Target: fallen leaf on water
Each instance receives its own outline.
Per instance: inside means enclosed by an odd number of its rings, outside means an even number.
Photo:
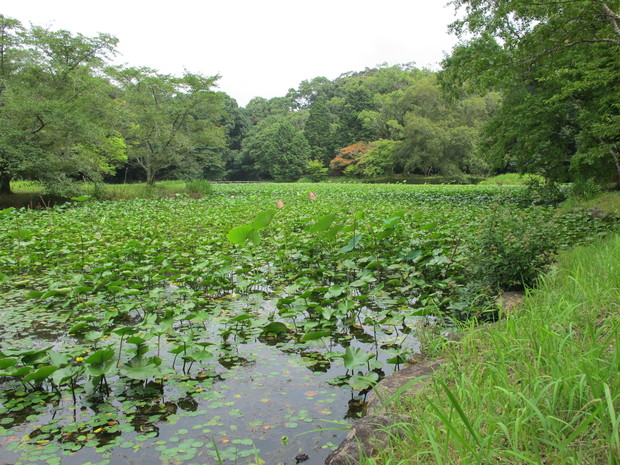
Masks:
[[[5,444],[20,441],[20,437],[18,436],[8,436],[6,437],[0,438],[0,443]]]

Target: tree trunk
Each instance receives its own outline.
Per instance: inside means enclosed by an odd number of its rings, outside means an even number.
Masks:
[[[1,172],[0,173],[0,195],[9,195],[13,193],[11,189],[10,182],[12,177],[9,171],[3,171]]]
[[[618,154],[613,147],[610,147],[610,151],[612,155],[615,164],[616,170],[615,179],[616,177],[616,189],[620,190],[620,158]]]

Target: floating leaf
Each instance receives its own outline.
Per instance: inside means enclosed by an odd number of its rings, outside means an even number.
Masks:
[[[318,331],[315,331],[309,332],[303,335],[301,339],[302,342],[316,340],[321,339],[321,338],[330,336],[332,334],[331,330],[322,330]]]
[[[161,360],[157,357],[151,357],[148,359],[133,359],[127,364],[121,367],[120,372],[122,375],[134,380],[144,380],[151,378],[164,376],[164,371],[160,368]]]
[[[0,359],[0,370],[4,370],[5,369],[16,365],[18,361],[17,359],[7,358],[2,358],[4,359]]]
[[[283,323],[279,322],[272,322],[262,328],[262,332],[264,333],[281,334],[285,333],[288,331],[288,327]]]

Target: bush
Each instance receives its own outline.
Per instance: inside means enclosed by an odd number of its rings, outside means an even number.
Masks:
[[[306,168],[306,176],[301,179],[307,178],[311,180],[310,182],[319,182],[327,177],[329,169],[323,165],[320,161],[312,160],[307,163]]]
[[[484,286],[489,286],[496,290],[515,290],[533,286],[539,274],[548,269],[553,259],[556,248],[554,226],[534,211],[516,211],[507,207],[498,207],[495,214],[490,217],[482,226],[473,248],[471,274],[472,279]]]
[[[49,180],[44,183],[44,195],[51,196],[51,197],[68,199],[68,198],[80,196],[84,194],[84,190],[80,184],[69,178],[61,177],[61,178]]]
[[[531,177],[525,182],[526,188],[524,201],[530,205],[557,205],[567,199],[567,187],[551,181],[542,180],[536,177]]]

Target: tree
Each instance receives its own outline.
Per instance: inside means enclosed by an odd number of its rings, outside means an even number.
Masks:
[[[208,179],[235,178],[242,174],[237,164],[240,157],[241,144],[251,126],[251,123],[246,111],[238,106],[237,101],[224,93],[220,93],[223,99],[223,110],[219,124],[223,128],[225,135],[225,145],[221,147],[211,149],[209,154],[208,161],[206,159],[203,168],[203,174]]]
[[[63,178],[81,174],[97,182],[105,174],[112,173],[117,166],[124,162],[124,144],[118,133],[110,123],[109,86],[105,78],[101,77],[100,70],[109,56],[114,53],[117,39],[104,33],[90,38],[63,30],[55,31],[37,27],[27,30],[17,21],[0,15],[0,193],[10,193],[10,180],[17,175],[26,175],[51,183]]]
[[[330,161],[333,156],[334,149],[331,116],[327,107],[323,101],[317,101],[310,106],[308,119],[306,121],[304,129],[304,134],[310,146],[312,158],[326,164]]]
[[[362,79],[358,80],[347,80],[343,86],[343,97],[336,99],[332,99],[332,105],[338,116],[337,129],[334,135],[334,140],[336,147],[342,147],[347,146],[361,140],[372,140],[374,136],[373,132],[364,127],[358,116],[363,110],[373,110],[373,95]]]
[[[360,141],[340,149],[337,156],[332,159],[329,166],[331,171],[336,174],[341,175],[349,170],[347,174],[362,174],[360,173],[356,173],[357,170],[350,168],[356,165],[359,160],[363,157],[365,153],[369,151],[371,147],[368,143]]]
[[[455,7],[465,9],[466,16],[452,25],[453,32],[464,40],[444,62],[443,85],[454,93],[463,88],[500,90],[504,96],[501,110],[493,120],[491,129],[486,132],[485,145],[496,157],[501,153],[505,154],[504,163],[514,163],[522,172],[534,172],[559,181],[581,176],[604,175],[614,171],[620,186],[620,95],[616,90],[620,84],[620,3],[616,0],[542,0],[535,2],[527,0],[454,0]]]
[[[243,153],[248,163],[252,163],[256,174],[260,178],[270,178],[278,181],[295,180],[303,175],[310,160],[310,148],[302,132],[295,128],[290,122],[280,117],[273,120],[266,120],[260,125],[255,128],[244,142]]]
[[[370,149],[362,155],[357,164],[361,175],[368,177],[374,177],[394,174],[395,164],[395,158],[400,146],[403,142],[399,141],[381,139],[370,144]]]
[[[123,112],[124,130],[130,159],[144,170],[147,183],[151,184],[172,172],[194,174],[200,173],[204,164],[209,161],[211,150],[222,146],[224,142],[223,131],[219,124],[222,102],[222,97],[211,89],[218,77],[205,77],[201,75],[188,73],[181,77],[160,74],[149,68],[108,69],[121,93],[117,101]]]
[[[444,151],[446,136],[445,132],[440,125],[428,118],[423,117],[412,112],[407,115],[405,122],[404,134],[405,138],[401,146],[397,157],[397,161],[405,174],[409,174],[418,171],[425,175],[430,175],[439,171],[444,161]]]

